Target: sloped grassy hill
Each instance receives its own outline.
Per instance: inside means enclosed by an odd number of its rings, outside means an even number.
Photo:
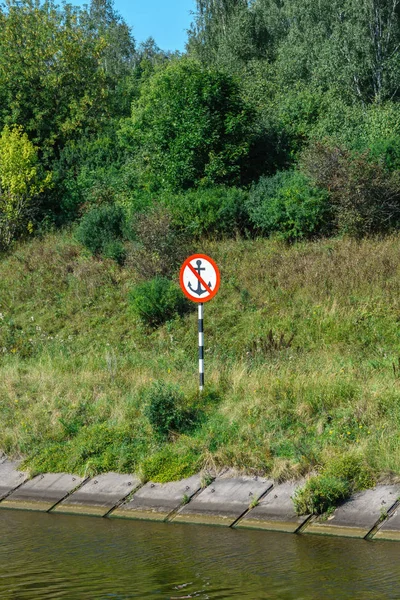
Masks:
[[[24,244],[0,262],[0,449],[10,455],[22,455],[32,471],[51,470],[90,473],[108,470],[139,472],[143,477],[162,481],[187,476],[202,467],[230,466],[251,473],[268,473],[279,480],[319,472],[313,491],[325,498],[333,487],[357,489],[379,478],[400,475],[400,236],[376,240],[331,240],[288,246],[273,240],[207,242],[197,249],[212,255],[221,267],[222,285],[217,297],[205,306],[206,392],[200,399],[197,394],[197,316],[195,311],[154,330],[146,329],[130,309],[128,293],[138,279],[134,267],[122,268],[110,261],[100,261],[88,256],[69,234],[56,234]],[[149,399],[164,389],[159,382],[179,385],[181,409],[192,416],[188,427],[172,428],[168,436],[158,434],[148,417]]]

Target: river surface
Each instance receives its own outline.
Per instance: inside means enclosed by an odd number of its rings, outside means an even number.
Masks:
[[[335,599],[400,599],[400,542],[368,542],[360,540],[230,529],[192,525],[129,521],[0,510],[0,600],[93,599],[179,599],[188,598],[215,599],[249,599],[316,600]]]

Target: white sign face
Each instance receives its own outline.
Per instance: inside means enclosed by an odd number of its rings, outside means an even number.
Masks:
[[[218,290],[220,281],[219,271],[217,266],[211,258],[204,255],[192,255],[182,266],[180,276],[181,286],[186,296],[193,301],[198,302],[206,302],[215,296]]]

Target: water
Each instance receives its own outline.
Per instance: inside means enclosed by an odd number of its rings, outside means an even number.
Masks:
[[[240,530],[212,527],[115,520],[1,510],[0,515],[0,600],[94,599],[99,600],[202,598],[207,599],[277,599],[281,600],[326,599],[400,599],[400,542],[378,542]]]

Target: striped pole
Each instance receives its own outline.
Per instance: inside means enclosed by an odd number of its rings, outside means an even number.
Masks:
[[[201,393],[204,388],[204,339],[203,318],[203,314],[204,304],[199,302],[198,307],[198,321],[199,343],[199,387]]]

